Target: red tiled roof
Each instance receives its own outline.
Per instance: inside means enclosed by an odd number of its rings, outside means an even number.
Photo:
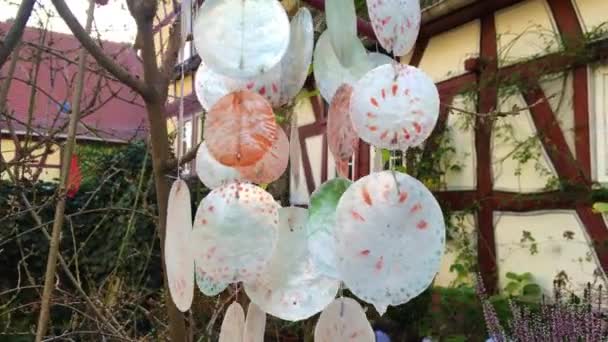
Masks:
[[[63,125],[67,126],[68,114],[61,112],[62,104],[66,103],[65,108],[71,107],[72,89],[75,83],[77,68],[77,60],[80,44],[72,35],[41,30],[27,27],[21,40],[26,43],[21,49],[18,62],[7,100],[7,108],[14,118],[13,123],[17,130],[23,130],[27,121],[30,104],[31,83],[33,79],[36,51],[32,44],[44,47],[36,83],[38,90],[36,94],[32,121],[37,133],[43,135],[55,130]],[[145,137],[147,130],[146,112],[141,98],[127,87],[116,80],[99,66],[92,57],[88,55],[86,64],[85,83],[81,105],[83,115],[78,130],[79,139],[88,139],[122,141]],[[125,68],[137,75],[142,75],[142,66],[134,51],[129,45],[101,40],[103,50]],[[0,36],[4,35],[10,26],[11,22],[0,22]],[[6,124],[4,116],[0,120],[0,127],[5,133]],[[0,82],[6,76],[0,72]],[[8,61],[2,71],[8,69]]]

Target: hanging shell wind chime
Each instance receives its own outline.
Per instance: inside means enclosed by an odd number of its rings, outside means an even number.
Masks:
[[[428,189],[414,177],[392,170],[375,172],[353,182],[349,179],[349,164],[358,150],[360,138],[379,150],[401,151],[422,144],[432,132],[439,114],[439,95],[431,79],[420,69],[397,63],[387,55],[367,51],[357,36],[355,7],[352,0],[326,0],[327,29],[314,44],[313,18],[307,8],[301,7],[290,21],[278,0],[206,0],[193,21],[193,41],[202,61],[195,76],[195,91],[201,106],[207,111],[201,145],[197,153],[195,170],[203,184],[212,190],[199,204],[193,222],[187,183],[178,179],[173,185],[169,198],[165,252],[170,294],[178,309],[185,311],[191,306],[194,283],[206,296],[217,296],[232,284],[240,283],[251,300],[246,316],[241,305],[233,301],[224,316],[218,340],[228,342],[263,341],[267,314],[286,320],[299,321],[321,312],[314,333],[314,341],[374,341],[374,335],[364,310],[358,302],[342,295],[342,285],[383,314],[388,306],[406,303],[430,286],[437,272],[445,246],[445,225],[440,207]],[[311,195],[309,209],[290,207],[282,208],[263,187],[280,178],[290,161],[299,169],[299,145],[298,126],[292,123],[290,139],[276,121],[275,111],[293,102],[305,83],[311,62],[319,92],[329,105],[327,136],[328,146],[342,177],[326,181]],[[413,48],[420,26],[420,8],[418,0],[367,0],[369,15],[379,44],[394,55],[404,55]]]

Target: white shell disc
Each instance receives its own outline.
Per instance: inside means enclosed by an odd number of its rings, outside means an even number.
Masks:
[[[189,243],[192,231],[192,216],[189,190],[187,184],[182,180],[176,180],[172,186],[169,195],[167,212],[166,235],[164,248],[165,252],[165,261],[170,293],[173,301],[178,309],[183,312],[187,311],[191,305],[193,297],[194,278],[193,274],[194,268],[192,251],[189,247]]]
[[[310,198],[309,215],[306,227],[308,235],[308,246],[316,269],[323,274],[336,279],[340,279],[336,266],[335,239],[334,235],[336,224],[336,208],[342,195],[352,183],[350,180],[342,178],[335,178],[324,183],[314,191]]]
[[[405,150],[410,147],[419,145],[428,138],[435,126],[439,115],[439,95],[436,87],[431,78],[417,68],[408,65],[398,64],[388,64],[377,67],[369,72],[355,84],[351,100],[351,119],[354,127],[361,139],[376,147],[385,148],[391,150]]]
[[[329,34],[332,48],[338,60],[343,66],[348,68],[354,64],[353,58],[357,47],[352,41],[357,40],[357,28],[356,24],[357,18],[354,1],[352,0],[325,0],[325,11],[327,27]]]
[[[282,5],[277,0],[207,0],[203,4],[195,21],[193,33],[196,50],[208,66],[218,73],[232,77],[243,78],[256,76],[266,72],[278,64],[285,53],[289,44],[290,30],[288,17]]]
[[[348,68],[344,67],[337,58],[330,41],[330,36],[327,30],[322,33],[317,42],[314,53],[313,62],[313,70],[317,86],[322,96],[327,102],[331,102],[332,99],[339,86],[345,83],[351,85],[367,72],[371,67],[364,49],[360,41],[354,39],[352,44],[361,44],[362,50],[357,48],[356,57],[357,62]]]
[[[397,56],[402,56],[408,54],[414,46],[420,29],[421,17],[420,0],[367,0],[368,11],[373,29],[379,42],[385,50],[392,53]]]
[[[205,142],[202,142],[198,149],[196,159],[195,170],[198,177],[205,186],[210,189],[214,189],[222,185],[232,182],[240,180],[241,178],[239,171],[232,167],[226,166],[218,162],[209,152]]]
[[[219,342],[243,342],[243,333],[245,324],[245,320],[244,313],[242,306],[237,302],[233,302],[226,311],[221,327],[219,338]]]
[[[396,62],[391,57],[381,53],[377,52],[371,52],[368,54],[368,58],[372,67],[372,69],[385,64],[391,64]]]
[[[202,61],[197,70],[195,76],[195,91],[197,98],[201,105],[206,111],[210,110],[217,101],[224,96],[232,92],[240,90],[248,90],[260,94],[274,107],[278,107],[280,104],[281,88],[280,90],[281,65],[279,64],[268,71],[258,76],[251,78],[234,78],[217,73],[211,69]]]
[[[197,273],[202,272],[209,277],[211,282],[221,284],[242,281],[255,281],[264,270],[275,248],[278,234],[278,206],[270,194],[258,187],[248,183],[231,183],[215,189],[202,200],[198,208],[194,223],[193,237],[191,242],[197,267]]]
[[[243,338],[243,342],[264,342],[264,338],[266,325],[266,313],[261,310],[255,303],[251,302],[249,305],[246,317]]]
[[[281,94],[279,104],[282,105],[287,103],[293,99],[302,88],[307,78],[309,67],[311,62],[314,45],[314,33],[313,20],[309,10],[305,7],[301,7],[292,19],[291,24],[291,35],[288,49],[281,62]]]
[[[371,326],[361,306],[352,298],[343,297],[335,299],[321,314],[316,325],[314,333],[314,342],[334,342],[343,341],[366,342],[375,342],[375,336]]]
[[[213,279],[202,270],[202,268],[196,267],[195,275],[195,279],[198,287],[201,292],[205,295],[210,297],[215,296],[219,294],[225,290],[229,284],[228,283]],[[196,260],[195,263],[196,266]]]
[[[441,209],[430,191],[416,179],[406,174],[390,171],[384,171],[371,174],[360,179],[347,189],[340,199],[336,213],[336,252],[338,256],[338,270],[345,284],[356,296],[369,303],[373,304],[382,316],[388,306],[404,304],[424,291],[431,283],[439,269],[445,246],[445,226]]]
[[[245,289],[252,302],[256,303],[261,309],[270,314],[285,320],[294,321],[305,319],[323,310],[335,297],[339,288],[339,281],[323,276],[314,267],[307,248],[307,233],[305,227],[308,214],[306,209],[293,207],[279,208],[280,223],[279,239],[276,251],[272,258],[267,270],[257,282],[245,284]]]

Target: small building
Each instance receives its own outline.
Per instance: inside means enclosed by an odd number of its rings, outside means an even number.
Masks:
[[[9,89],[4,113],[0,114],[1,153],[8,165],[27,165],[21,171],[20,177],[52,181],[59,177],[62,143],[66,136],[77,69],[80,44],[74,36],[30,27],[25,27]],[[81,116],[77,131],[77,144],[124,144],[134,139],[141,139],[147,135],[146,112],[143,103],[137,94],[116,80],[94,61],[93,57],[87,56],[85,80],[81,103]],[[106,53],[114,58],[123,66],[138,75],[142,73],[141,62],[130,45],[100,40],[100,44]],[[0,73],[0,85],[6,84],[12,60],[7,60]],[[22,146],[22,156],[15,161],[16,139]],[[12,22],[1,22],[0,31],[4,34],[10,27]],[[6,179],[9,175],[4,171],[1,178]]]

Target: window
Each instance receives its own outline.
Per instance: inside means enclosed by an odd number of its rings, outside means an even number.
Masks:
[[[193,46],[192,41],[186,41],[184,45],[183,52],[183,60],[184,62],[189,60],[192,57],[193,53]]]
[[[182,137],[181,141],[182,145],[182,155],[188,152],[192,148],[194,135],[193,134],[193,122],[191,118],[184,121]],[[182,173],[186,175],[191,173],[192,167],[191,163],[186,163],[182,168]]]
[[[594,71],[594,75],[593,79],[594,83],[592,104],[593,108],[592,121],[595,132],[592,131],[594,143],[595,160],[594,167],[595,175],[598,181],[604,183],[608,183],[608,66],[598,66]]]

